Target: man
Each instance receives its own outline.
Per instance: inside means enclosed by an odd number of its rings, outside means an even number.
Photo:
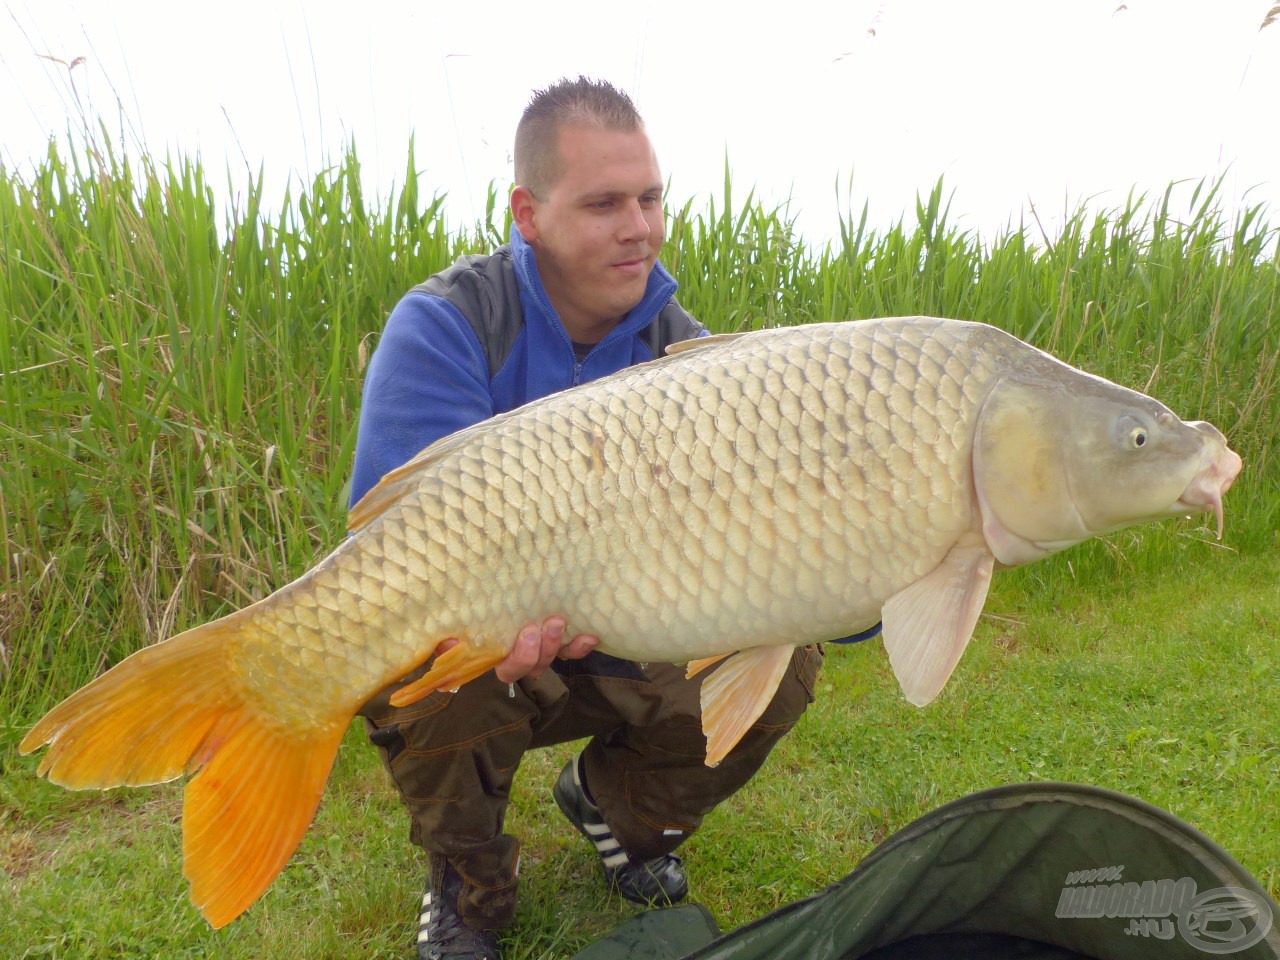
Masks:
[[[398,710],[389,706],[390,689],[373,698],[361,711],[411,816],[411,839],[429,853],[430,874],[419,922],[418,957],[497,958],[496,932],[514,922],[518,842],[502,830],[513,775],[526,749],[590,737],[590,743],[562,772],[552,793],[562,813],[597,848],[606,882],[632,903],[677,902],[688,892],[683,865],[673,852],[711,809],[746,783],[809,703],[822,654],[814,647],[799,651],[771,706],[720,766],[707,768],[697,695],[700,681],[686,681],[679,665],[630,663],[593,651],[597,637],[569,636],[562,616],[522,627],[510,657],[489,676]],[[664,235],[661,170],[631,99],[608,84],[580,78],[535,93],[516,130],[511,242],[488,256],[467,257],[408,293],[393,311],[369,367],[364,392],[351,495],[353,504],[385,473],[440,437],[540,397],[659,356],[667,344],[707,333],[674,299],[676,283],[657,261]]]

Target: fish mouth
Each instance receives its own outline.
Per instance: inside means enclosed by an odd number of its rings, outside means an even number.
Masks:
[[[1207,423],[1194,423],[1189,425],[1216,435],[1219,441],[1217,451],[1193,478],[1176,503],[1176,508],[1194,512],[1213,511],[1217,522],[1216,535],[1220,540],[1224,530],[1224,515],[1222,499],[1242,469],[1243,462],[1240,456],[1226,446],[1221,434]]]

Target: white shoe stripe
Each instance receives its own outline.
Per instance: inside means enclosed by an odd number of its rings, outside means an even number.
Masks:
[[[431,907],[432,897],[431,891],[429,889],[424,895],[422,899],[422,908],[419,919],[419,924],[418,943],[425,943],[429,941],[429,927],[431,923],[432,915]]]
[[[594,845],[604,867],[608,869],[617,869],[629,863],[630,859],[613,836],[607,824],[600,820],[590,821],[583,820],[582,828]],[[573,783],[578,790],[585,795],[582,785],[579,766],[581,756],[574,758],[571,766]]]

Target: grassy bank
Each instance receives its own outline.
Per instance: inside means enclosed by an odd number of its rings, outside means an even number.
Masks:
[[[484,225],[451,226],[408,160],[402,187],[384,201],[362,196],[356,152],[273,208],[257,186],[226,207],[199,163],[119,156],[103,143],[96,153],[51,157],[34,175],[0,174],[0,508],[0,912],[0,956],[403,957],[423,873],[372,754],[350,737],[314,830],[262,904],[223,934],[210,933],[184,899],[179,865],[176,788],[72,796],[34,779],[35,759],[16,757],[16,741],[44,708],[132,650],[257,598],[301,572],[340,539],[362,372],[389,307],[408,288],[462,253],[486,249],[505,230],[499,206]],[[924,312],[992,322],[1081,367],[1154,394],[1185,417],[1215,422],[1247,462],[1227,501],[1227,538],[1216,544],[1202,519],[1134,529],[999,577],[973,647],[939,704],[920,712],[901,703],[877,644],[836,652],[805,726],[687,848],[698,897],[728,926],[845,874],[875,841],[941,802],[991,784],[1039,778],[1086,781],[1132,792],[1195,822],[1278,892],[1280,771],[1274,691],[1280,676],[1280,461],[1280,258],[1263,211],[1224,220],[1210,185],[1073,216],[1057,238],[1022,230],[980,238],[949,224],[942,184],[897,226],[878,232],[854,215],[836,244],[813,250],[778,213],[735,198],[730,183],[706,211],[672,210],[665,262],[681,283],[681,302],[715,329]],[[588,852],[545,801],[561,752],[530,756],[512,817],[525,842],[525,903],[511,957],[560,956],[623,915],[598,895]],[[103,907],[123,874],[128,894]]]

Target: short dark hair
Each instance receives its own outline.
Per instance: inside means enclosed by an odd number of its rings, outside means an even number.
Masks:
[[[527,187],[535,196],[541,197],[558,179],[561,171],[557,137],[562,126],[573,123],[597,125],[606,129],[630,132],[643,128],[643,120],[629,96],[606,81],[579,76],[576,80],[562,79],[544,89],[535,91],[517,127],[514,148],[514,168],[516,184]]]

